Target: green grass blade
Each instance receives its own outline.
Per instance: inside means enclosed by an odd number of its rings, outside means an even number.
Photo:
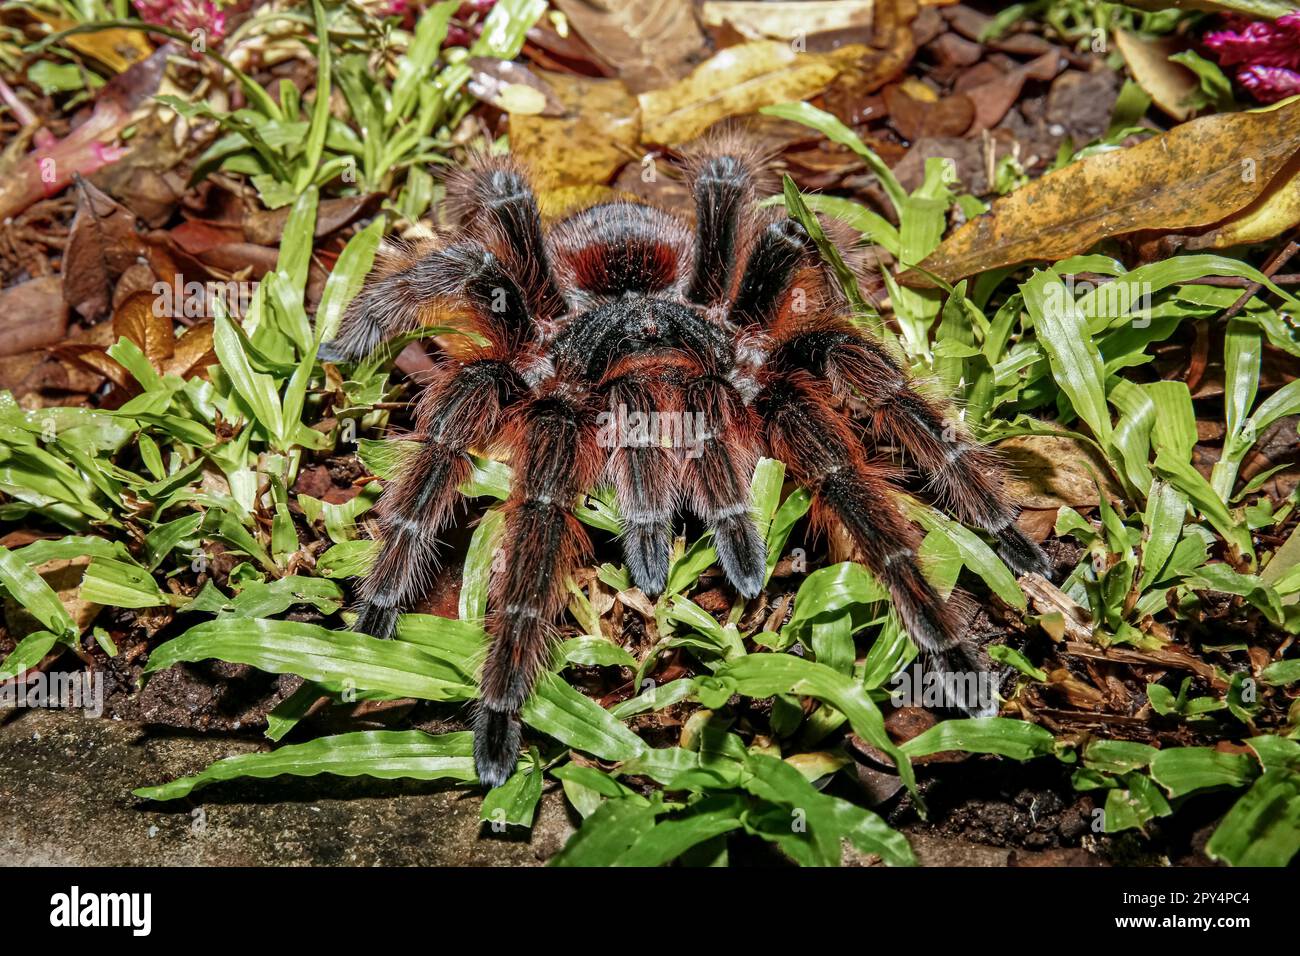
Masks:
[[[301,744],[288,745],[270,752],[239,755],[218,761],[199,773],[158,786],[138,788],[132,794],[145,799],[164,801],[182,798],[199,788],[215,783],[246,777],[269,779],[283,775],[310,776],[326,773],[347,777],[364,776],[385,779],[448,780],[473,783],[477,780],[472,753],[472,733],[458,732],[434,736],[418,730],[404,731],[366,731],[326,737]]]

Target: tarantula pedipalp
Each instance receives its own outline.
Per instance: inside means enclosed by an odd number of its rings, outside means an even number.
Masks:
[[[759,168],[739,149],[724,142],[700,150],[688,170],[698,218],[694,232],[660,208],[629,202],[599,204],[545,229],[524,171],[507,158],[480,158],[452,184],[463,214],[463,240],[401,255],[373,275],[347,310],[338,337],[322,351],[325,358],[356,359],[448,304],[464,311],[486,344],[443,357],[416,405],[416,450],[378,504],[383,548],[360,588],[359,631],[390,637],[399,611],[421,599],[435,561],[436,535],[448,523],[474,448],[505,454],[513,467],[513,486],[505,507],[504,568],[492,582],[489,649],[475,719],[475,756],[481,782],[500,786],[516,765],[521,739],[519,712],[547,658],[549,634],[564,605],[565,581],[590,544],[570,506],[603,477],[615,487],[629,576],[648,596],[662,593],[667,577],[674,515],[681,500],[708,525],[727,581],[744,597],[756,597],[765,580],[766,548],[751,516],[750,481],[758,456],[766,449],[812,492],[816,523],[843,525],[865,564],[887,587],[905,628],[922,651],[945,668],[977,669],[958,638],[959,617],[924,577],[916,559],[920,536],[896,504],[898,468],[873,452],[877,443],[902,449],[939,502],[959,520],[991,534],[1007,562],[1018,571],[1043,570],[1045,556],[1016,526],[995,457],[946,420],[944,410],[921,396],[898,362],[847,319],[804,228],[787,217],[760,214],[755,200]],[[688,449],[649,435],[606,427],[610,416],[690,416],[695,423]],[[865,414],[855,419],[843,407],[850,401]]]

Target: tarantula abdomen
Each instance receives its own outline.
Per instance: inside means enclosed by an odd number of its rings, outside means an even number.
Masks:
[[[1003,556],[1016,571],[1044,570],[1043,552],[1020,532],[994,456],[955,427],[945,409],[923,397],[897,362],[841,313],[835,289],[804,229],[791,219],[759,212],[756,193],[759,170],[743,152],[721,145],[703,149],[688,169],[696,208],[695,230],[656,207],[623,201],[601,204],[545,227],[525,174],[508,158],[479,159],[453,186],[465,226],[459,241],[402,255],[372,276],[346,312],[339,336],[321,355],[354,360],[439,309],[459,311],[482,342],[443,356],[417,403],[414,454],[380,500],[381,552],[362,584],[358,630],[390,637],[399,611],[419,601],[436,560],[435,537],[450,519],[474,449],[503,453],[513,466],[512,488],[504,507],[504,563],[492,582],[487,626],[493,642],[483,668],[475,724],[475,756],[481,782],[497,787],[514,771],[521,740],[519,713],[548,657],[549,640],[565,603],[565,581],[589,549],[587,534],[570,509],[580,495],[602,481],[613,485],[623,525],[622,547],[632,582],[653,598],[666,588],[674,516],[683,506],[707,524],[726,580],[746,599],[758,595],[767,578],[768,554],[751,512],[750,483],[759,455],[772,454],[812,493],[815,523],[844,527],[862,561],[886,585],[905,629],[928,659],[949,670],[979,668],[959,639],[960,617],[929,583],[918,564],[919,533],[899,508],[896,466],[879,448],[899,448],[942,508],[994,538]],[[667,434],[617,426],[629,420],[676,423]],[[976,713],[996,712],[996,702],[957,697],[950,702]]]

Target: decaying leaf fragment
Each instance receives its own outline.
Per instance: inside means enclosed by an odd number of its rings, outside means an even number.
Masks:
[[[957,230],[917,269],[904,274],[901,281],[916,286],[929,286],[928,271],[950,282],[990,269],[1032,260],[1057,261],[1088,249],[1101,239],[1140,230],[1185,231],[1219,222],[1251,204],[1286,169],[1300,150],[1300,99],[1269,110],[1211,115],[1184,124],[1131,148],[1091,155],[1033,182],[994,203],[990,211]]]
[[[708,54],[708,47],[696,19],[692,0],[556,0],[556,4],[578,32],[604,60],[617,69],[621,79],[635,92],[663,86],[683,77]]]
[[[1115,32],[1116,44],[1137,83],[1166,114],[1180,121],[1186,120],[1195,107],[1200,84],[1195,72],[1168,58],[1186,48],[1176,37],[1145,38],[1118,28]]]
[[[1227,248],[1231,246],[1265,241],[1281,235],[1300,224],[1300,153],[1288,167],[1271,182],[1267,190],[1248,206],[1206,232],[1190,239],[1184,247],[1190,250]]]
[[[820,32],[853,28],[871,28],[876,0],[776,0],[710,0],[700,5],[701,18],[706,26],[718,27],[728,23],[747,39],[788,39]]]
[[[728,117],[749,113],[776,103],[807,99],[824,90],[844,68],[869,55],[867,47],[855,43],[828,54],[798,53],[787,42],[759,41],[724,49],[694,70],[689,76],[665,88],[642,93],[639,97],[642,114],[642,142],[675,145],[694,139],[714,123]]]
[[[640,128],[637,101],[620,80],[580,77],[537,70],[536,74],[544,81],[565,110],[565,115],[553,118],[543,115],[510,114],[509,131],[514,155],[530,168],[535,186],[544,193],[555,189],[605,184],[622,165],[639,154],[637,147]]]
[[[155,369],[161,369],[174,354],[175,344],[172,320],[154,307],[159,298],[150,291],[141,291],[130,296],[118,306],[113,317],[114,333],[131,341],[143,352]]]

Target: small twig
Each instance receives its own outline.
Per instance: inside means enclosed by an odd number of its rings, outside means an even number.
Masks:
[[[1248,288],[1253,284],[1251,280],[1235,276],[1210,276],[1186,280],[1179,284],[1231,288]],[[1300,273],[1289,273],[1287,274],[1277,274],[1270,276],[1274,284],[1280,286],[1300,286]],[[1115,277],[1101,274],[1084,272],[1075,274],[1075,279],[1095,284],[1100,284],[1114,281]]]
[[[1262,271],[1265,276],[1271,277],[1300,250],[1300,243],[1293,239],[1272,256]],[[1222,320],[1227,321],[1235,317],[1258,292],[1263,288],[1263,284],[1259,282],[1252,282],[1241,295],[1223,315]]]

